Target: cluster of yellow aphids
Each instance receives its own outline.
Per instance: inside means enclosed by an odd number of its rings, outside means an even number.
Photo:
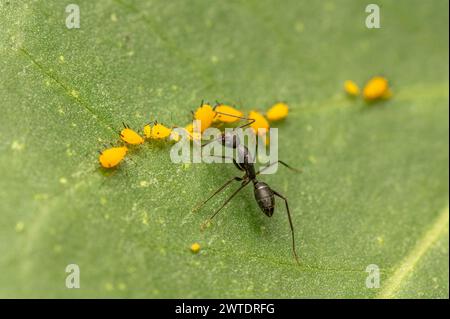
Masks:
[[[120,131],[119,135],[121,140],[126,144],[131,145],[139,145],[144,143],[146,139],[164,139],[169,137],[171,139],[176,140],[176,137],[174,135],[175,132],[172,133],[172,129],[160,124],[155,121],[151,127],[151,124],[146,124],[143,129],[143,136],[136,131],[130,128],[127,124],[123,123],[124,128]],[[107,168],[112,168],[118,165],[125,157],[128,151],[127,146],[118,146],[114,147],[108,148],[100,152],[99,161],[102,167]]]
[[[201,106],[193,113],[193,119],[199,122],[201,127],[194,129],[192,122],[183,128],[188,136],[191,140],[201,140],[201,134],[208,128],[218,123],[229,124],[234,123],[243,119],[252,120],[250,126],[256,134],[261,134],[267,132],[270,126],[269,122],[281,120],[285,118],[288,114],[289,109],[287,104],[283,102],[279,102],[273,105],[264,115],[257,111],[251,111],[247,116],[242,112],[232,106],[218,103],[214,108],[210,104],[202,102]],[[119,134],[122,141],[127,144],[132,145],[136,145],[143,144],[146,139],[155,140],[160,140],[165,139],[175,141],[180,141],[180,135],[171,128],[165,126],[155,121],[153,124],[148,124],[143,127],[143,135],[132,129],[124,123],[124,127]],[[112,168],[118,165],[125,157],[128,150],[127,146],[119,146],[106,149],[100,152],[99,161],[102,167],[107,168]]]
[[[387,79],[381,76],[374,76],[366,83],[362,91],[362,95],[365,100],[369,102],[385,99],[389,99],[392,95],[392,92]],[[359,86],[355,82],[351,80],[344,81],[344,89],[347,94],[351,96],[355,96],[355,97],[360,95],[360,91]]]

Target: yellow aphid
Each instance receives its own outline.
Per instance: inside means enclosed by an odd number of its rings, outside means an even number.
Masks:
[[[156,122],[155,123],[151,129],[151,131],[150,138],[155,139],[163,139],[169,137],[172,131],[171,129],[163,125]]]
[[[234,107],[222,104],[218,104],[220,105],[215,106],[214,111],[216,112],[215,121],[218,121],[226,123],[231,123],[235,122],[239,120],[243,117],[243,113],[234,108]],[[218,114],[220,113],[226,113],[224,114]]]
[[[189,139],[194,140],[200,140],[201,138],[201,133],[197,131],[194,131],[194,125],[191,123],[185,127],[186,132],[187,131]]]
[[[388,92],[389,88],[388,81],[383,77],[379,76],[375,76],[368,81],[364,88],[363,93],[364,98],[369,101],[375,100],[383,97]]]
[[[151,138],[151,126],[148,124],[144,126],[143,131],[145,137],[147,138]]]
[[[267,132],[264,134],[259,136],[263,139],[265,145],[268,145],[270,140],[268,137],[268,133]]]
[[[288,114],[289,109],[287,104],[282,102],[279,102],[275,104],[266,112],[267,119],[271,121],[276,121],[284,119]]]
[[[185,129],[188,133],[192,133],[193,131],[193,124],[191,123],[185,126]]]
[[[208,128],[210,127],[213,121],[216,114],[210,104],[203,104],[195,111],[194,115],[194,119],[202,121],[201,122],[201,124],[200,131],[203,132]]]
[[[99,157],[99,161],[102,167],[107,168],[111,168],[116,166],[122,161],[126,154],[128,150],[127,147],[123,146],[124,147],[113,147],[105,150],[101,152]]]
[[[200,251],[201,247],[199,243],[193,243],[190,248],[191,251],[196,254]]]
[[[251,111],[249,114],[248,118],[254,120],[254,122],[250,124],[250,126],[254,131],[256,134],[265,135],[269,128],[269,124],[266,118],[260,113],[256,111]],[[261,128],[262,129],[264,130],[262,132]],[[259,131],[257,130],[260,129]]]
[[[351,96],[358,96],[360,92],[360,90],[358,86],[354,81],[350,80],[346,80],[344,83],[344,89],[347,94]]]
[[[131,129],[128,125],[124,124],[124,128],[119,134],[121,139],[127,143],[130,144],[134,145],[141,144],[145,141],[144,140],[138,133]]]
[[[170,140],[173,141],[177,142],[180,141],[181,137],[180,134],[172,130],[172,131],[169,137]]]

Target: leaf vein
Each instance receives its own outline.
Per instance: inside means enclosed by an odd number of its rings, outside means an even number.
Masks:
[[[414,247],[411,251],[400,263],[397,269],[390,278],[387,283],[377,296],[379,298],[392,298],[396,296],[404,281],[411,276],[420,260],[439,238],[442,235],[448,230],[449,220],[449,208],[448,206],[442,210],[436,220],[420,239],[419,239]]]
[[[99,122],[105,128],[115,133],[116,132],[113,126],[102,119],[96,111],[83,100],[79,97],[74,96],[71,92],[73,91],[69,86],[60,80],[54,75],[43,67],[33,56],[26,48],[20,46],[20,51],[39,69],[42,74],[48,77],[55,82],[62,88],[64,89],[69,96],[77,102],[77,104],[81,106],[95,117]]]

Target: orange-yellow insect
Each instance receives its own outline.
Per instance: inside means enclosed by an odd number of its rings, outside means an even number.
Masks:
[[[266,132],[265,134],[258,136],[261,138],[262,138],[263,141],[265,145],[268,145],[270,141],[270,139],[268,137],[268,133]]]
[[[169,137],[169,140],[177,142],[180,141],[181,137],[179,133],[174,131],[173,129]]]
[[[347,94],[351,96],[358,96],[360,93],[360,89],[359,87],[354,81],[350,80],[346,80],[344,83],[344,89]]]
[[[147,138],[150,138],[151,136],[151,128],[150,124],[146,124],[143,129],[144,136]]]
[[[200,251],[201,247],[199,243],[196,242],[192,244],[190,248],[191,251],[196,254],[197,253]]]
[[[149,138],[156,139],[162,139],[170,136],[170,133],[172,133],[172,129],[165,126],[155,121],[155,122],[152,128],[151,129]]]
[[[128,150],[127,147],[123,146],[121,147],[113,147],[100,152],[99,161],[102,167],[107,168],[111,168],[117,166],[124,158]]]
[[[287,104],[283,102],[279,102],[275,104],[266,112],[267,119],[270,121],[276,121],[284,119],[288,115],[289,109]]]
[[[364,98],[368,101],[372,101],[381,98],[389,98],[392,93],[389,88],[389,85],[387,79],[383,77],[379,76],[375,76],[368,81],[363,90],[363,94]]]
[[[226,123],[231,123],[235,122],[239,120],[243,117],[243,113],[231,106],[222,104],[219,104],[215,106],[214,110],[216,113],[214,120]]]
[[[200,130],[194,130],[194,126],[192,122],[185,127],[186,132],[187,131],[189,139],[192,140],[201,140],[201,132],[198,131]]]
[[[124,123],[123,122],[124,128],[120,133],[120,138],[127,143],[133,145],[141,144],[144,143],[144,139],[138,133],[133,130],[127,125]]]
[[[254,130],[255,134],[264,135],[265,135],[269,128],[269,123],[265,117],[260,113],[256,111],[251,111],[249,114],[248,118],[254,120],[250,125],[250,127]]]
[[[216,113],[211,106],[211,105],[202,103],[202,105],[195,111],[194,115],[194,119],[197,120],[201,121],[200,130],[202,132],[203,132],[208,128],[210,127],[216,115]]]

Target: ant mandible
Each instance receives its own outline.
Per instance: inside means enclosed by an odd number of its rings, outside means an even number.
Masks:
[[[267,184],[257,180],[256,176],[274,165],[278,163],[296,172],[302,172],[280,160],[276,161],[256,172],[255,169],[252,156],[247,147],[239,141],[235,133],[223,132],[220,137],[201,145],[203,147],[213,142],[218,141],[225,147],[236,149],[239,160],[239,163],[233,158],[231,158],[236,168],[245,173],[243,177],[233,177],[220,187],[204,201],[199,204],[194,210],[195,211],[199,209],[207,203],[212,198],[223,190],[234,181],[241,181],[241,186],[208,218],[208,223],[247,185],[252,181],[254,188],[254,193],[255,199],[263,213],[270,217],[273,215],[275,207],[275,196],[284,200],[291,231],[292,239],[292,252],[298,265],[299,261],[296,251],[294,229],[287,198],[278,192],[274,190]],[[221,114],[238,118],[242,120],[246,120],[249,122],[237,128],[242,129],[252,124],[254,120],[248,118],[240,117],[220,112],[215,112]],[[229,157],[221,156],[222,160]]]

